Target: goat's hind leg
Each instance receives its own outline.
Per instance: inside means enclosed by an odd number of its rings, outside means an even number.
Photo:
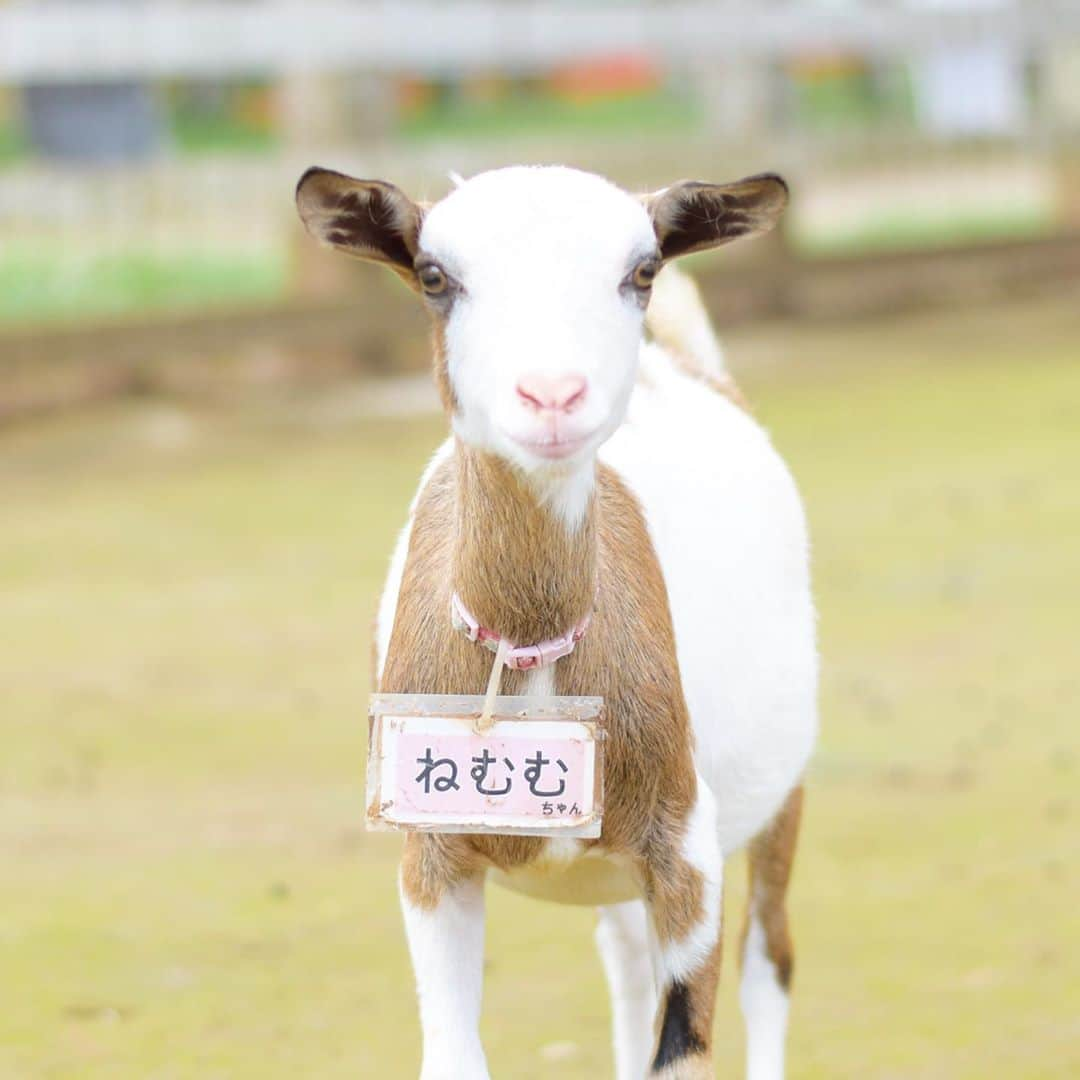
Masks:
[[[616,1079],[621,1080],[641,1080],[646,1075],[654,1040],[653,1031],[657,1002],[650,948],[648,917],[644,903],[639,900],[600,907],[596,939],[608,984],[611,1003]]]
[[[747,1080],[783,1080],[785,1069],[785,1045],[788,1015],[788,997],[793,965],[793,953],[786,908],[786,896],[797,840],[802,804],[802,787],[793,790],[773,822],[751,842],[748,853],[749,873],[749,900],[742,944],[742,972],[739,995],[746,1028],[747,1052]]]
[[[463,852],[459,838],[411,833],[406,839],[400,878],[401,901],[418,994],[423,1041],[421,1080],[486,1080],[488,1072],[479,1034],[483,971],[484,919],[483,873]]]

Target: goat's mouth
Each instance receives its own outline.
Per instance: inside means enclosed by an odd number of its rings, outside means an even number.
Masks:
[[[579,433],[551,432],[538,435],[525,435],[506,432],[507,436],[518,446],[534,456],[549,460],[559,460],[569,457],[583,449],[596,435],[596,429]]]

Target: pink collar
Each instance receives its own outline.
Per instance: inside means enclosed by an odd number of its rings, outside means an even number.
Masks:
[[[505,666],[519,670],[530,670],[544,667],[573,652],[577,643],[584,635],[591,621],[591,613],[587,613],[569,632],[560,637],[542,641],[535,645],[511,647],[506,655]],[[454,628],[463,631],[470,641],[482,644],[492,652],[496,652],[502,639],[498,633],[487,628],[480,626],[464,605],[456,591],[451,597],[451,617]]]

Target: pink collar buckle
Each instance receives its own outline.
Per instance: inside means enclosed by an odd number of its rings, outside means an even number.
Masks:
[[[576,645],[584,635],[591,621],[591,613],[587,613],[571,630],[562,636],[542,641],[534,645],[512,646],[506,654],[505,665],[510,668],[525,671],[538,669],[549,665],[573,652]],[[479,643],[492,652],[496,652],[502,639],[498,633],[480,625],[464,605],[456,591],[451,597],[451,618],[454,628],[464,633],[471,642]]]

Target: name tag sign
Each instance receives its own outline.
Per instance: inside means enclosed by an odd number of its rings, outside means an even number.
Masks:
[[[602,698],[502,696],[495,698],[492,726],[481,735],[473,729],[485,703],[482,696],[375,694],[370,703],[367,784],[367,827],[374,830],[397,829],[439,832],[596,838],[600,835],[603,805]]]

